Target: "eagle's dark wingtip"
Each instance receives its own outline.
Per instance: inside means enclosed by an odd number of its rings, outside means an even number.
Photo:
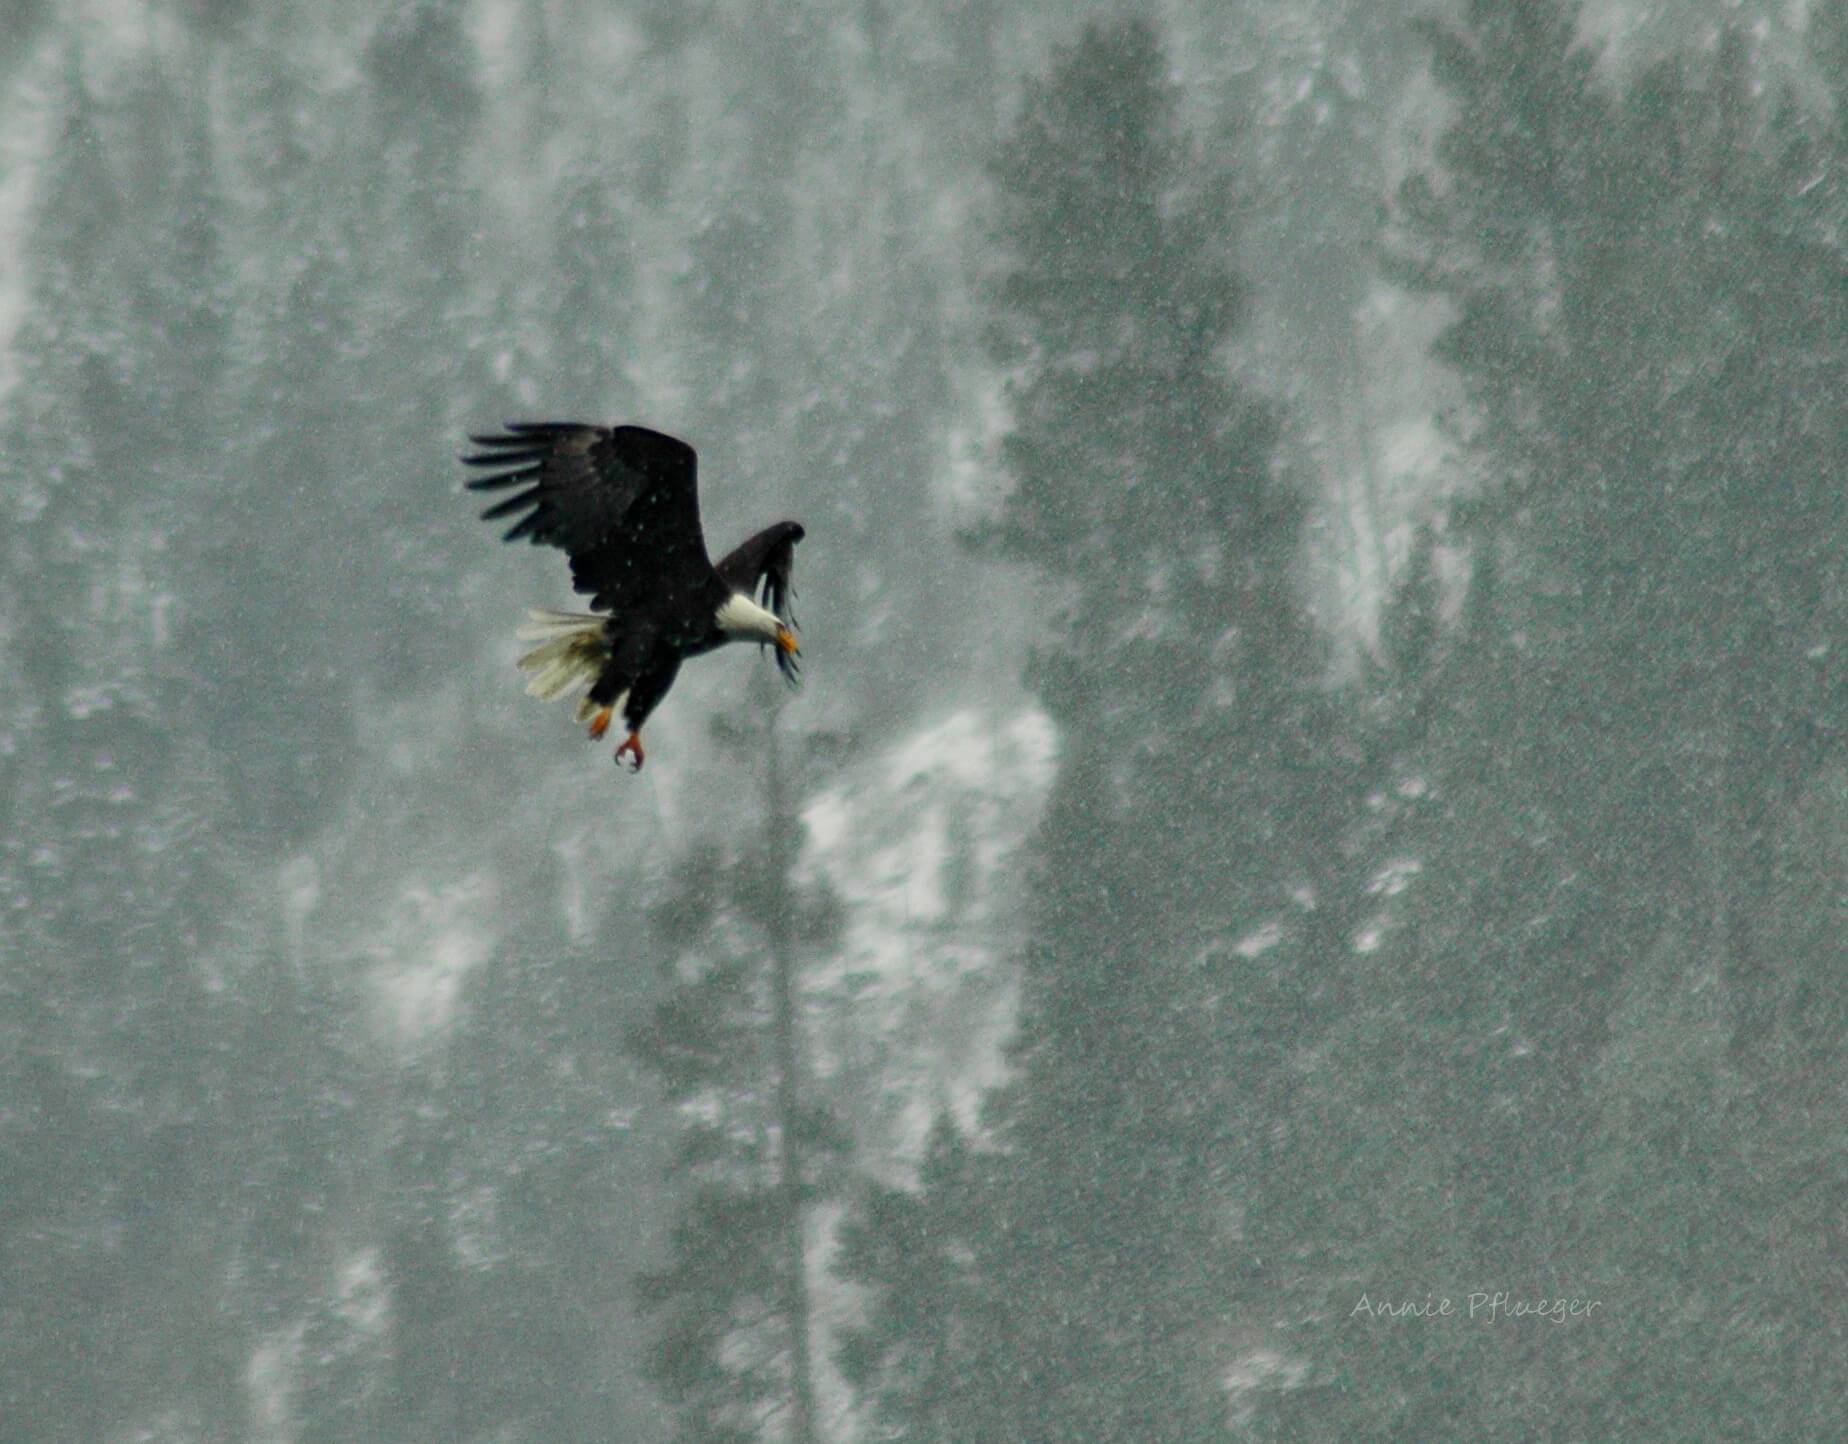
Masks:
[[[571,421],[514,421],[503,424],[510,442],[519,443],[533,436],[551,436],[567,434],[588,430],[606,430],[586,423]]]
[[[480,519],[491,521],[503,518],[535,504],[537,499],[536,491],[528,491],[500,501],[482,511]],[[490,482],[499,482],[499,478],[489,478]]]
[[[468,433],[468,440],[475,445],[493,448],[531,448],[544,444],[536,438],[560,435],[587,429],[583,423],[544,421],[507,421],[499,433]]]
[[[496,489],[521,484],[536,479],[539,471],[539,467],[527,467],[468,480],[464,484],[467,489],[479,491]]]

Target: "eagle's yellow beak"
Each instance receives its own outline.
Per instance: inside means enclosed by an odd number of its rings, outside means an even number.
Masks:
[[[800,656],[800,648],[793,633],[786,627],[779,627],[776,636],[776,644],[780,652],[786,655],[793,656]]]

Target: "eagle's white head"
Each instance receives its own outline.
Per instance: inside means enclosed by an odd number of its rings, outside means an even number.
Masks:
[[[792,632],[775,613],[762,606],[745,593],[733,592],[716,612],[716,623],[727,639],[737,641],[756,641],[774,645],[782,656],[799,656],[799,647]]]

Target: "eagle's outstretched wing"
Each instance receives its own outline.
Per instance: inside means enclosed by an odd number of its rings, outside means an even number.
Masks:
[[[782,521],[750,537],[719,562],[715,571],[727,589],[755,596],[761,587],[762,600],[789,626],[796,625],[791,605],[794,594],[791,582],[795,545],[805,537],[804,527],[794,521]],[[794,655],[779,649],[775,658],[786,679],[794,682],[798,670]]]
[[[569,556],[575,589],[592,597],[595,608],[620,614],[644,602],[657,611],[663,602],[713,588],[714,572],[705,547],[698,514],[696,454],[680,440],[639,426],[606,427],[566,422],[509,423],[504,434],[471,437],[482,450],[463,458],[465,463],[496,470],[467,484],[471,489],[488,490],[519,486],[525,489],[482,512],[489,520],[525,513],[504,535],[509,542],[524,537],[561,548]]]

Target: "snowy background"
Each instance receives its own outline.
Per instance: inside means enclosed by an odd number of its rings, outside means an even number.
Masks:
[[[1081,1440],[1827,1437],[1848,1357],[1843,946],[1848,817],[1840,644],[1848,537],[1848,22],[1800,0],[1056,4],[1041,0],[782,0],[742,8],[648,0],[0,0],[0,1440]],[[690,665],[652,725],[637,779],[519,687],[513,632],[526,607],[570,602],[562,558],[497,542],[455,464],[466,430],[550,417],[647,423],[693,441],[713,546],[794,515],[806,687],[785,696],[753,648]],[[1469,1307],[1495,1295],[1571,1317]]]

